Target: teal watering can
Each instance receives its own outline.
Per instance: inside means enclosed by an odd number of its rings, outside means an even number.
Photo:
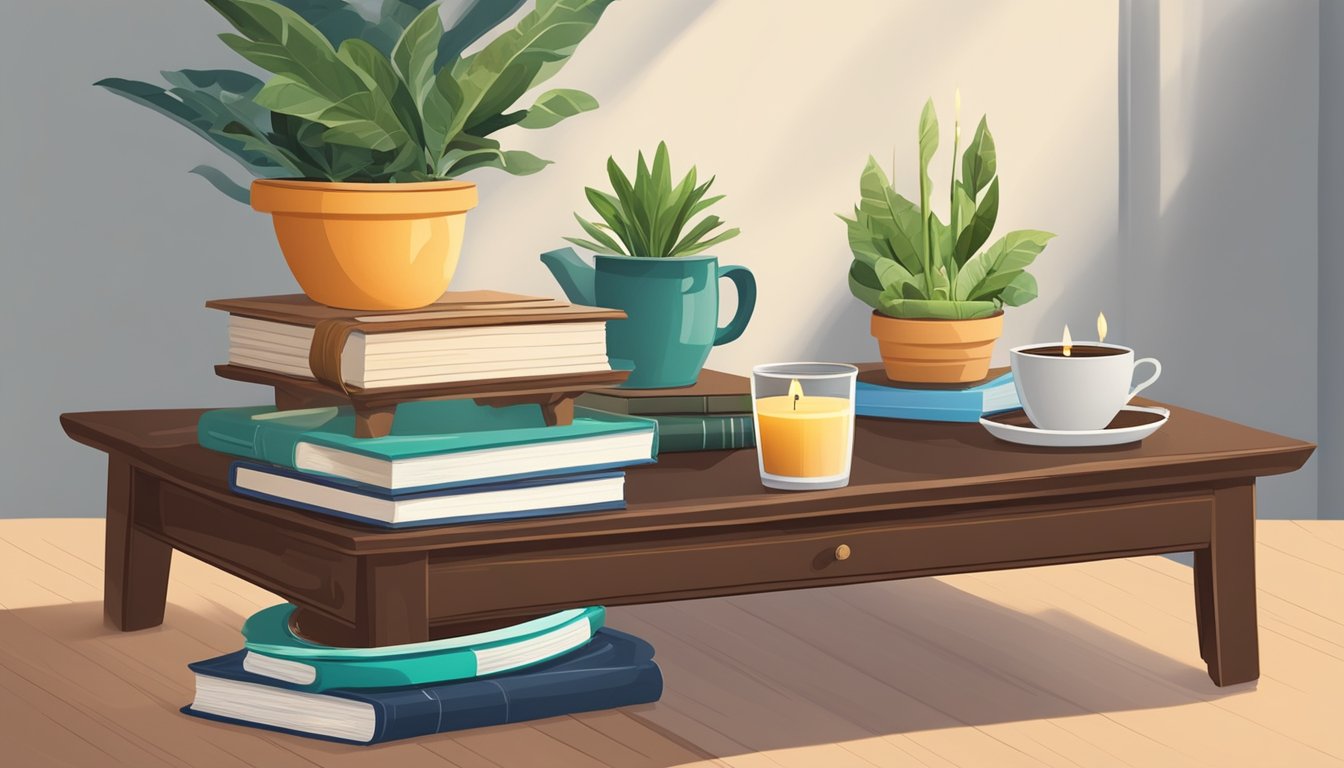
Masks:
[[[569,247],[541,254],[541,261],[549,268],[570,301],[579,304],[621,309],[629,319],[607,323],[607,352],[613,368],[632,370],[623,387],[640,389],[690,386],[696,381],[712,347],[736,340],[745,330],[756,304],[756,281],[746,266],[719,266],[715,256],[649,258],[597,255],[593,266],[584,261]],[[737,313],[726,326],[718,328],[719,278],[731,279],[738,291]]]

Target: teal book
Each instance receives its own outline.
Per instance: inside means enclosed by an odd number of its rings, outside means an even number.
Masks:
[[[880,369],[864,370],[859,374],[855,394],[856,416],[895,419],[975,423],[984,415],[1021,408],[1010,369],[991,369],[988,379],[961,385],[928,385],[898,384],[888,381]]]
[[[605,622],[605,610],[599,606],[569,610],[489,632],[417,643],[373,648],[343,648],[314,644],[296,635],[290,625],[294,606],[286,603],[259,611],[244,622],[245,652],[242,663],[245,672],[282,681],[300,690],[317,691],[430,685],[522,670],[585,646]]]
[[[207,411],[198,422],[198,442],[205,448],[283,467],[307,474],[324,475],[388,491],[405,492],[437,490],[585,472],[611,470],[655,461],[658,449],[657,424],[649,419],[597,412],[586,413],[567,426],[546,426],[538,405],[524,404],[495,408],[464,399],[403,403],[397,409],[391,435],[379,438],[354,438],[354,417],[350,408],[321,408],[280,412],[270,405]]]
[[[732,414],[668,414],[648,415],[644,417],[658,423],[659,451],[663,453],[691,452],[751,448],[755,446],[754,425],[751,413]],[[603,413],[595,409],[577,407],[575,413]]]

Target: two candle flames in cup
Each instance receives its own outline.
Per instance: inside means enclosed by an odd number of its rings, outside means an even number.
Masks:
[[[1064,328],[1062,342],[1063,356],[1071,356],[1072,352],[1073,342],[1067,323]],[[1098,334],[1099,342],[1104,342],[1108,329],[1107,321],[1103,312],[1099,312],[1096,325]]]

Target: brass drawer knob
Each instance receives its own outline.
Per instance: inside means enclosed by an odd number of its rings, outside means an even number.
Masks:
[[[846,560],[851,556],[852,552],[851,548],[846,544],[842,544],[836,547],[834,554],[836,561],[842,561]]]

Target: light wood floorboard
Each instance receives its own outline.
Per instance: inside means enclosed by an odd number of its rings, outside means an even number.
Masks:
[[[30,766],[377,766],[461,768],[732,766],[736,768],[1027,766],[1344,766],[1344,521],[1261,521],[1258,528],[1259,614],[1263,677],[1256,683],[1219,690],[1208,678],[1198,656],[1190,568],[1156,557],[613,609],[609,623],[652,641],[667,684],[658,704],[358,748],[199,721],[177,712],[193,695],[187,663],[237,649],[244,617],[278,600],[274,595],[176,552],[165,622],[152,630],[119,634],[101,621],[102,520],[0,520],[0,739],[7,764]]]

